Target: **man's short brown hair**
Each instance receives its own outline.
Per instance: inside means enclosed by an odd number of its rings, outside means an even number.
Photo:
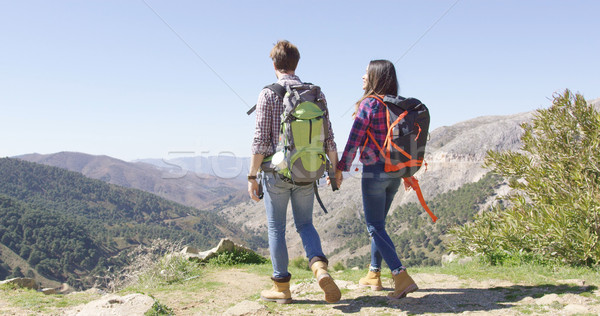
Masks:
[[[286,40],[280,40],[274,46],[270,53],[270,57],[273,61],[276,69],[284,71],[295,71],[300,57],[297,47]]]

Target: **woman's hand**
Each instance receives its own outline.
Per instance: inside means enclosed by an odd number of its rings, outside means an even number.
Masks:
[[[343,174],[341,170],[337,170],[336,168],[335,174],[335,178],[338,188],[340,188],[343,181]]]

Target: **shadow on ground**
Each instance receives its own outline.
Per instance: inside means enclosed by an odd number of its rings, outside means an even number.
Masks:
[[[334,308],[344,313],[356,313],[367,307],[383,307],[392,308],[416,314],[425,313],[458,313],[478,311],[488,311],[508,309],[516,306],[518,302],[527,297],[538,298],[548,294],[564,294],[569,293],[574,294],[591,293],[598,288],[594,286],[579,287],[581,286],[556,285],[522,286],[516,285],[508,287],[498,287],[486,289],[463,288],[447,289],[426,288],[410,294],[409,296],[399,300],[388,300],[383,293],[375,296],[362,296],[352,299],[343,300]]]

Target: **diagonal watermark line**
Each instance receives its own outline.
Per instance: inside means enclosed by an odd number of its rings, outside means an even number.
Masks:
[[[396,63],[403,59],[403,57],[407,55],[412,49],[415,46],[440,22],[458,3],[461,0],[456,0],[432,25],[407,49],[395,62]]]
[[[152,7],[148,4],[146,0],[142,0],[143,3],[163,22],[176,36],[181,42],[191,50],[193,54],[207,66],[226,86],[249,108],[252,107],[223,79],[219,74],[218,74],[216,70],[211,67],[198,53],[172,26]]]
[[[460,0],[456,0],[432,25],[405,51],[395,62],[396,63],[397,63],[401,60],[425,37],[443,18],[457,5]],[[349,112],[352,107],[349,107],[340,117],[344,116]]]

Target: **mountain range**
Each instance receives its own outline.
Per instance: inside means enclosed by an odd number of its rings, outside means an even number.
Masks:
[[[23,160],[61,168],[77,172],[91,178],[126,187],[139,189],[182,204],[200,209],[212,210],[227,203],[235,203],[245,200],[246,182],[235,177],[226,177],[218,176],[214,173],[206,173],[195,171],[190,164],[187,169],[180,168],[178,161],[160,164],[161,160],[150,160],[153,164],[141,161],[129,162],[106,156],[97,156],[74,152],[60,152],[53,154],[44,155],[38,154],[28,154],[15,157]]]
[[[128,162],[105,156],[94,156],[81,153],[62,152],[48,155],[30,154],[17,157],[24,160],[59,167],[78,172],[88,177],[127,187],[140,189],[195,208],[218,211],[218,215],[242,229],[246,236],[253,236],[263,241],[266,234],[264,205],[247,199],[245,175],[250,158],[220,157],[189,157],[169,159],[150,159]],[[449,126],[444,126],[431,131],[425,159],[427,164],[417,174],[425,199],[431,201],[442,194],[450,194],[467,184],[479,182],[489,171],[481,166],[487,151],[518,150],[520,146],[521,124],[531,120],[536,112],[526,112],[507,116],[488,116],[471,119]],[[363,222],[360,189],[360,175],[354,171],[346,174],[341,190],[334,192],[322,184],[320,188],[320,194],[330,213],[324,214],[316,204],[314,221],[322,240],[325,253],[330,253],[333,261],[346,261],[369,253],[369,244],[347,251],[350,244],[355,243],[358,237],[369,240]],[[290,257],[303,256],[303,249],[300,239],[293,226],[293,221],[289,220],[287,239]],[[475,213],[483,209],[508,190],[507,185],[494,185],[494,191],[484,200],[478,200],[477,205],[463,205]],[[401,190],[397,194],[392,205],[390,216],[399,211],[401,206],[417,202],[415,193]],[[441,216],[436,225],[443,228],[455,219]],[[426,222],[429,218],[419,206],[413,209]],[[399,228],[390,230],[400,233],[410,229],[404,225]],[[600,108],[600,99],[590,101],[596,108]],[[342,135],[337,141],[341,148],[345,139]],[[420,230],[433,229],[437,226],[423,226]],[[267,248],[260,248],[260,252],[267,254]]]
[[[234,240],[253,244],[254,235],[248,235],[214,212],[203,211],[164,199],[156,195],[136,189],[129,188],[86,177],[80,173],[13,158],[0,158],[0,244],[0,279],[9,274],[16,276],[20,274],[34,275],[39,274],[55,281],[66,282],[72,286],[81,287],[90,286],[97,281],[97,276],[126,265],[128,261],[127,250],[137,246],[153,244],[157,238],[176,243],[190,244],[202,248],[209,248],[215,245],[220,238],[228,236]]]

